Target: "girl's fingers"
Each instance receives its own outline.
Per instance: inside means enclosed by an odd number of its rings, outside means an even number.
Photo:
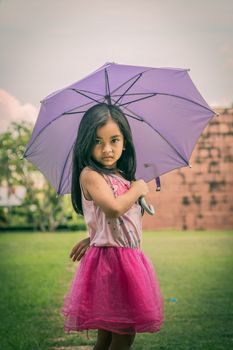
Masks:
[[[82,248],[79,247],[77,250],[73,251],[72,255],[71,253],[71,258],[74,257],[72,258],[76,258],[80,253],[82,249]]]
[[[72,257],[75,253],[83,248],[81,244],[79,243],[74,247],[73,248],[70,254],[70,257]]]
[[[85,249],[84,252],[83,250],[77,258],[77,261],[80,261],[83,256],[84,256],[85,252]]]
[[[70,257],[73,261],[78,260],[78,261],[82,258],[89,246],[89,240],[82,240],[84,241],[80,242],[74,246],[72,250],[71,249]]]
[[[76,246],[72,248],[70,255],[71,258],[72,256],[75,252],[76,250]]]
[[[73,257],[73,261],[77,260],[79,261],[85,253],[87,249],[87,247],[83,247],[83,248],[78,250],[74,255]]]
[[[85,254],[88,248],[89,247],[85,247],[79,254],[77,257],[77,261],[80,261],[81,259]]]

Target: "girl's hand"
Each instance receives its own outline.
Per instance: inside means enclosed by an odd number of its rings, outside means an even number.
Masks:
[[[147,195],[149,193],[149,189],[148,186],[144,180],[140,179],[141,180],[138,180],[131,182],[131,188],[135,187],[137,190],[139,194],[139,197],[143,196],[143,197]]]
[[[90,245],[90,238],[86,238],[77,243],[73,248],[70,254],[70,259],[71,257],[73,261],[77,260],[78,262],[83,257]]]

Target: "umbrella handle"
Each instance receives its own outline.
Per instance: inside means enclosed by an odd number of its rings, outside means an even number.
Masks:
[[[154,207],[152,205],[148,205],[146,202],[144,197],[140,197],[139,200],[142,206],[146,212],[150,215],[154,215],[155,213]]]

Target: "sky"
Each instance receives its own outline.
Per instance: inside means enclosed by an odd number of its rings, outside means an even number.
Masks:
[[[233,99],[233,0],[119,0],[115,1],[109,0],[0,0],[0,43],[1,47],[0,62],[0,132],[4,131],[12,120],[26,120],[35,122],[42,99],[51,93],[81,79],[107,62],[153,67],[166,67],[189,68],[191,78],[204,98],[211,107],[231,107]]]

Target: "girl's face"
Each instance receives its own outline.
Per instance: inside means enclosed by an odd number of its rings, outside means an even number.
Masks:
[[[97,129],[96,134],[96,141],[92,151],[92,157],[104,167],[107,168],[112,168],[116,167],[117,162],[120,158],[122,154],[123,150],[124,142],[124,138],[117,124],[110,118],[105,125]]]

